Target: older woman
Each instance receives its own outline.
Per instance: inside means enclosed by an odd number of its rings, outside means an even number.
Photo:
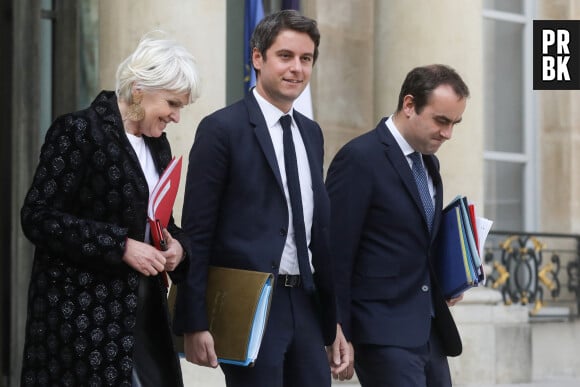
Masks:
[[[165,234],[169,248],[162,252],[152,246],[146,211],[149,195],[172,156],[169,143],[164,132],[168,124],[180,121],[180,110],[198,97],[200,81],[192,55],[172,40],[145,37],[133,53],[118,67],[116,92],[102,91],[88,108],[58,117],[48,131],[34,178],[21,212],[22,226],[25,234],[36,247],[29,291],[28,314],[21,386],[183,386],[180,365],[172,344],[166,300],[166,288],[159,273],[167,271],[175,282],[187,269],[187,241],[171,218]]]

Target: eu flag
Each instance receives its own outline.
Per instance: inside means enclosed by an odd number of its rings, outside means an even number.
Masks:
[[[252,53],[252,47],[250,47],[250,41],[253,30],[259,22],[264,16],[262,0],[245,0],[245,12],[244,35],[244,61],[245,65],[244,72],[244,90],[246,94],[256,83],[256,79],[251,57]]]

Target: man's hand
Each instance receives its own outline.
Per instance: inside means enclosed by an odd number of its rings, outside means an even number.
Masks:
[[[339,373],[338,376],[339,377],[335,376],[335,380],[337,378],[342,381],[346,380],[350,380],[354,375],[354,349],[352,343],[348,342],[349,350],[349,363],[346,369]]]
[[[197,365],[215,368],[218,366],[217,356],[215,352],[213,337],[209,331],[200,331],[202,332],[186,333],[184,335],[184,349],[186,360]]]
[[[450,299],[446,301],[448,306],[450,307],[455,305],[457,303],[463,299],[463,292],[462,294],[454,298]]]
[[[347,374],[344,372],[348,369],[351,358],[351,348],[345,338],[341,328],[340,324],[337,324],[337,331],[335,340],[331,347],[327,347],[327,355],[331,371],[334,378],[342,378],[339,380],[345,380]],[[352,373],[348,378],[352,377]]]

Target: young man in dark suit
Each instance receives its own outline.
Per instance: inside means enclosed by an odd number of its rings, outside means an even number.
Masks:
[[[337,321],[335,287],[328,243],[329,203],[323,179],[323,136],[319,125],[293,109],[293,103],[308,84],[317,55],[320,35],[315,21],[292,11],[282,11],[264,18],[255,29],[251,40],[253,65],[257,76],[257,85],[244,99],[206,117],[200,122],[190,154],[185,193],[182,224],[191,241],[191,263],[187,280],[179,287],[174,326],[176,333],[183,334],[186,358],[195,364],[218,367],[213,338],[209,330],[205,304],[208,265],[272,272],[276,279],[269,319],[257,359],[253,368],[221,364],[228,386],[275,387],[289,386],[318,387],[330,385],[331,370],[336,374],[348,366],[348,347]],[[324,345],[330,346],[328,358]]]
[[[337,272],[337,289],[344,334],[354,346],[356,372],[363,387],[435,386],[451,386],[447,356],[455,356],[461,353],[461,341],[448,307],[461,299],[445,300],[438,287],[431,261],[441,216],[443,192],[438,160],[434,154],[445,141],[451,138],[454,126],[461,121],[469,91],[462,79],[453,69],[443,65],[431,65],[416,68],[409,72],[401,88],[397,110],[392,116],[383,118],[375,129],[347,143],[336,155],[329,168],[326,184],[331,201],[331,244]],[[349,368],[341,375],[348,378],[353,370]]]

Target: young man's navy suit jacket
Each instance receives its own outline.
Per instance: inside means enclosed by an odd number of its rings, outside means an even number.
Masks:
[[[190,155],[181,225],[190,238],[192,255],[187,282],[179,286],[174,325],[174,330],[178,334],[208,329],[205,298],[208,265],[212,265],[269,272],[277,276],[289,223],[289,213],[272,141],[264,118],[253,93],[249,93],[245,98],[206,117],[200,122]],[[325,344],[331,344],[335,337],[337,318],[332,264],[328,243],[328,232],[330,213],[329,202],[323,179],[323,135],[318,124],[295,111],[294,118],[299,128],[308,156],[312,178],[314,208],[310,246],[317,290],[314,298],[319,305]]]
[[[335,262],[339,308],[343,331],[348,340],[358,343],[398,346],[412,348],[426,344],[429,338],[432,319],[441,339],[447,355],[458,355],[461,351],[461,341],[454,322],[434,277],[431,264],[438,227],[441,217],[443,189],[436,156],[424,156],[424,162],[432,178],[436,192],[433,232],[429,232],[421,200],[408,161],[385,124],[384,117],[375,129],[349,142],[337,154],[330,166],[326,182],[332,209],[331,244]]]

